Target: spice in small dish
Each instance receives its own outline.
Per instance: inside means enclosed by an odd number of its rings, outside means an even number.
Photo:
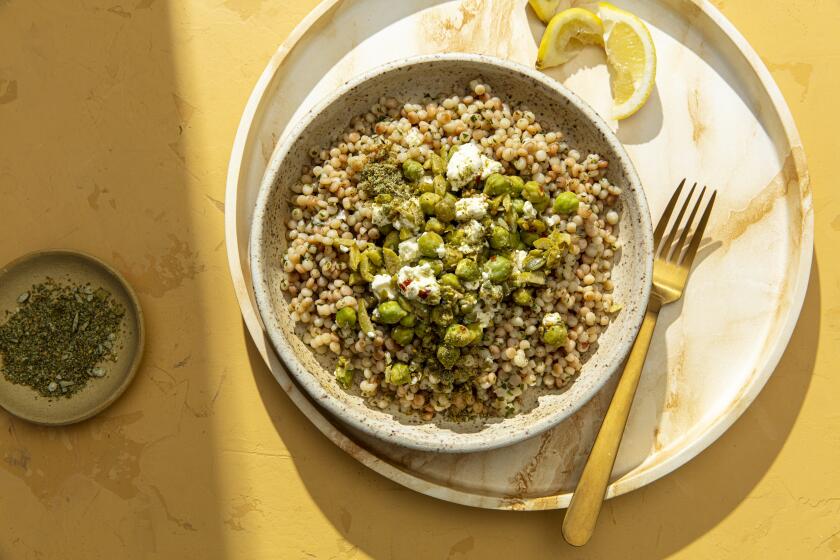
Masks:
[[[60,283],[49,277],[45,282],[34,285],[17,298],[18,307],[14,312],[7,312],[6,320],[0,327],[0,369],[7,380],[13,383],[29,386],[43,396],[50,397],[71,396],[84,388],[90,378],[103,378],[107,372],[102,363],[117,360],[118,341],[125,310],[106,290],[85,284]]]

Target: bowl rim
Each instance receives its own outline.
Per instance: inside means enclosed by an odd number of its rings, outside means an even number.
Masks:
[[[629,353],[643,320],[652,288],[653,260],[653,228],[646,196],[632,160],[615,133],[592,107],[560,82],[541,72],[519,63],[487,55],[457,52],[413,56],[383,64],[357,75],[346,81],[329,95],[315,103],[283,136],[274,149],[261,181],[252,217],[248,251],[252,286],[260,321],[281,364],[304,389],[313,402],[324,407],[330,414],[355,429],[379,439],[414,450],[430,452],[465,453],[491,450],[512,445],[536,436],[566,420],[594,397],[614,376]],[[295,143],[307,128],[321,113],[351,90],[374,78],[409,67],[430,62],[468,62],[522,75],[539,82],[567,100],[591,122],[618,156],[626,174],[639,210],[642,242],[646,250],[645,279],[642,288],[642,297],[630,321],[633,334],[618,345],[603,376],[585,390],[573,405],[555,414],[540,418],[521,430],[489,438],[480,431],[474,432],[475,436],[453,443],[438,439],[410,437],[411,429],[395,429],[395,425],[411,428],[413,424],[402,424],[396,419],[381,419],[361,413],[365,420],[326,391],[319,380],[298,359],[281,329],[274,327],[273,322],[279,322],[266,289],[267,279],[263,271],[262,241],[265,230],[265,217],[280,167]]]

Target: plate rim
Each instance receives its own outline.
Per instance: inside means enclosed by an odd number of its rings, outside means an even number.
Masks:
[[[225,239],[232,282],[243,318],[250,334],[269,369],[294,403],[325,436],[360,462],[382,475],[418,492],[459,504],[491,509],[524,510],[558,509],[567,507],[572,493],[532,497],[513,497],[489,496],[452,488],[423,478],[380,457],[346,434],[297,388],[286,372],[278,371],[279,361],[266,342],[266,334],[248,289],[249,284],[241,267],[249,259],[241,260],[237,239],[237,198],[239,178],[243,170],[242,159],[251,141],[252,125],[263,109],[264,94],[280,71],[283,62],[298,43],[323,16],[348,0],[322,0],[292,31],[276,50],[258,79],[244,108],[232,146],[226,182],[225,209]],[[676,470],[709,446],[728,430],[752,403],[778,366],[800,315],[807,291],[813,258],[814,238],[813,204],[806,158],[800,135],[787,102],[762,59],[742,34],[709,0],[680,0],[692,6],[719,28],[744,58],[763,88],[782,127],[791,154],[799,191],[802,216],[799,262],[789,310],[763,366],[730,409],[705,426],[694,440],[654,466],[643,464],[609,484],[606,495],[607,499],[638,489]]]

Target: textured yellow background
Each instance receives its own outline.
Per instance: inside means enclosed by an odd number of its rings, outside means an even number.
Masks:
[[[136,285],[146,312],[149,337],[145,361],[135,383],[118,403],[95,420],[65,429],[35,428],[0,413],[0,553],[1,559],[434,558],[840,558],[840,382],[835,367],[840,357],[840,200],[837,183],[840,69],[839,0],[715,1],[765,59],[794,111],[810,162],[816,212],[816,262],[802,317],[780,367],[751,408],[728,433],[695,460],[663,480],[606,504],[596,538],[582,551],[567,547],[560,536],[561,512],[523,514],[473,510],[415,494],[367,470],[323,438],[287,399],[247,342],[228,276],[223,234],[223,203],[226,166],[236,125],[252,85],[278,44],[317,2],[309,0],[0,0],[0,262],[44,247],[70,247],[92,252],[115,264]]]

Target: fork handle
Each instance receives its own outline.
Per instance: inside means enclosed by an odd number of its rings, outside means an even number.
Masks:
[[[587,543],[593,533],[606,491],[649,347],[658,316],[658,310],[648,309],[627,361],[613,397],[584,468],[563,521],[562,530],[565,540],[572,545],[581,546]]]

